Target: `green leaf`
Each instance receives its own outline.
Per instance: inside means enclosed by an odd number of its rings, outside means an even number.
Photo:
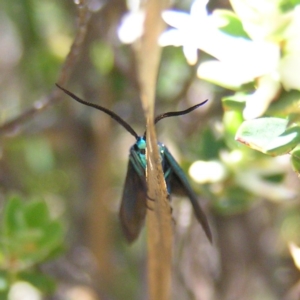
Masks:
[[[295,172],[299,175],[300,175],[300,145],[298,145],[291,153],[291,160],[292,166]]]
[[[26,144],[25,147],[25,157],[28,164],[31,169],[37,173],[41,174],[42,173],[48,171],[52,169],[54,165],[54,157],[52,151],[51,146],[47,139],[43,138],[37,138],[32,140],[31,141],[31,142]]]
[[[8,290],[6,291],[2,291],[4,292],[0,291],[0,300],[7,300],[8,298]]]
[[[224,138],[225,136],[226,143],[230,148],[235,149],[237,148],[238,144],[234,139],[236,133],[243,121],[242,113],[238,111],[225,111],[225,112],[223,116],[223,123],[225,131]]]
[[[52,256],[53,253],[60,252],[56,250],[61,250],[61,246],[63,243],[64,232],[61,224],[57,221],[53,221],[46,224],[34,230],[39,235],[30,237],[25,241],[23,242],[24,246],[20,255],[21,259],[27,262],[27,264],[32,265],[43,262],[48,259],[49,256]],[[29,235],[33,230],[28,231]]]
[[[245,108],[246,102],[248,95],[243,93],[236,93],[236,94],[225,97],[222,98],[222,104],[225,111],[230,110],[240,111],[241,112]]]
[[[240,19],[249,36],[253,39],[256,40],[263,37],[264,38],[268,37],[280,28],[286,23],[284,15],[280,13],[278,6],[278,0],[262,0],[258,1],[240,0],[230,0],[231,5],[234,11]],[[266,13],[267,10],[270,13]]]
[[[300,111],[299,101],[300,97],[300,91],[292,90],[290,91],[282,91],[276,101],[273,101],[268,109],[267,113],[270,115],[275,115],[273,114],[282,115],[297,114],[299,117]]]
[[[240,19],[238,17],[234,12],[228,10],[222,9],[215,9],[213,13],[213,18],[220,24],[219,29],[223,32],[230,35],[237,37],[241,37],[245,38],[250,39],[249,35],[247,33],[244,29]]]
[[[52,250],[52,249],[56,247],[62,242],[63,238],[63,229],[61,223],[57,221],[52,221],[51,224],[47,224],[44,228],[44,235],[40,242],[40,246],[43,247],[45,247]]]
[[[28,272],[23,272],[18,275],[18,278],[27,282],[31,284],[38,289],[43,292],[47,294],[53,293],[55,291],[56,285],[54,279],[49,276],[46,275],[39,272],[26,271]]]
[[[286,12],[292,10],[298,5],[300,4],[300,0],[281,0],[280,3],[280,9],[284,12]]]
[[[271,118],[263,118],[251,120],[243,122],[237,132],[235,139],[251,148],[259,151],[273,156],[282,155],[287,153],[297,146],[300,141],[300,126],[294,126],[287,128],[288,124],[288,120],[279,118],[269,117]]]
[[[0,270],[0,294],[8,290],[9,288],[9,283],[8,283],[9,281],[7,272],[6,272],[2,270]],[[1,296],[0,298],[1,300]]]
[[[280,183],[284,180],[285,176],[285,174],[283,173],[279,173],[275,174],[262,176],[262,179],[272,183]]]
[[[9,276],[8,272],[1,270],[0,271],[0,300],[7,300],[8,298],[8,294],[10,286],[9,277]]]
[[[35,263],[41,262],[48,259],[49,257],[53,257],[57,256],[57,254],[61,253],[64,248],[63,249],[64,235],[64,231],[62,226],[60,222],[56,221],[54,221],[50,223],[45,225],[43,229],[43,234],[37,243],[37,251],[28,257],[35,260],[37,262]]]
[[[25,222],[22,210],[23,210],[24,206],[24,204],[21,200],[19,196],[15,195],[9,198],[5,206],[5,208],[3,214],[3,233],[6,235],[11,235],[25,227]]]
[[[15,268],[21,270],[45,261],[50,257],[62,251],[64,242],[64,231],[61,222],[55,220],[51,220],[47,205],[42,201],[38,201],[22,202],[20,198],[16,196],[10,198],[5,207],[3,220],[4,224],[4,235],[1,239],[1,253],[0,259],[3,261],[10,261],[12,257],[15,262]]]
[[[49,215],[48,208],[45,202],[43,201],[33,201],[35,202],[30,202],[27,204],[24,212],[27,225],[30,227],[39,227],[43,226],[48,223],[49,219]]]

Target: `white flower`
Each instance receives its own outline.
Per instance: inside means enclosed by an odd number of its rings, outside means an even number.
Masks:
[[[175,29],[168,30],[162,34],[159,41],[162,46],[172,45],[177,46],[182,45],[186,57],[189,63],[195,63],[197,59],[197,49],[201,49],[218,60],[209,61],[201,64],[198,70],[198,77],[212,81],[223,80],[226,87],[238,88],[243,84],[252,81],[258,77],[268,73],[272,73],[277,69],[280,53],[278,45],[265,41],[254,41],[244,38],[231,36],[220,31],[217,25],[217,19],[212,15],[208,15],[206,9],[206,5],[208,1],[196,0],[192,5],[190,14],[181,12],[169,11],[163,13],[163,19]],[[212,77],[216,76],[217,80]]]
[[[274,76],[268,74],[260,77],[257,83],[257,88],[255,92],[251,95],[249,95],[246,102],[246,106],[243,112],[243,116],[245,120],[248,120],[256,118],[264,114],[267,109],[272,101],[280,91],[281,86],[277,72]]]
[[[221,162],[217,161],[195,161],[190,167],[189,171],[189,175],[198,183],[210,183],[219,182],[225,179],[227,175],[227,171],[223,164]]]
[[[198,77],[222,86],[228,88],[235,90],[240,89],[242,85],[253,81],[262,78],[262,80],[258,80],[258,89],[254,94],[249,97],[244,114],[245,118],[252,118],[257,117],[263,114],[278,91],[280,87],[280,76],[278,71],[280,59],[280,48],[278,44],[262,39],[251,40],[246,38],[233,36],[223,32],[218,28],[220,21],[220,15],[216,13],[209,16],[206,10],[207,0],[195,0],[192,5],[190,14],[181,12],[169,11],[163,13],[163,19],[174,29],[170,29],[163,33],[159,41],[162,46],[172,45],[175,46],[183,46],[183,50],[189,64],[195,64],[197,60],[197,50],[199,49],[213,56],[216,59],[203,62],[199,65],[197,72]]]
[[[166,31],[160,36],[159,43],[162,46],[166,46],[170,45],[177,46],[183,46],[183,51],[186,57],[189,64],[195,64],[197,61],[197,49],[200,48],[199,42],[205,44],[204,40],[207,41],[211,38],[211,33],[212,35],[211,28],[215,32],[214,28],[210,24],[210,20],[206,10],[206,6],[209,0],[198,0],[193,2],[190,14],[184,12],[168,11],[163,12],[162,16],[165,22],[176,29],[170,29]]]
[[[144,11],[138,10],[133,10],[133,11],[126,13],[122,19],[121,23],[118,29],[118,34],[119,38],[122,42],[126,44],[130,44],[134,42],[143,35],[143,27],[144,23],[145,15]]]

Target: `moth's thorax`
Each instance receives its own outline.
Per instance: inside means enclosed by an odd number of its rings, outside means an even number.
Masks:
[[[134,146],[134,147],[136,151],[142,153],[140,154],[145,154],[146,145],[146,141],[144,137],[138,137],[138,138]]]
[[[144,137],[139,137],[133,147],[136,153],[139,157],[142,164],[143,168],[146,168],[147,163],[146,158],[146,141]],[[163,161],[164,154],[164,150],[165,146],[163,144],[159,143],[158,144],[158,148],[161,159]]]

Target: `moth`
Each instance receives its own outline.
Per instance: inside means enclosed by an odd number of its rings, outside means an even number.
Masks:
[[[104,107],[81,99],[71,92],[56,84],[57,87],[79,103],[95,108],[107,114],[121,125],[130,133],[135,137],[136,141],[129,151],[129,159],[126,177],[123,192],[119,214],[122,229],[127,240],[131,243],[136,240],[143,226],[147,209],[147,193],[145,172],[147,163],[146,158],[146,131],[142,137],[138,135],[131,126],[115,113]],[[158,143],[159,152],[161,157],[162,168],[164,173],[164,177],[169,195],[172,193],[186,196],[190,199],[196,218],[201,225],[208,239],[212,242],[212,235],[208,221],[198,202],[197,197],[192,188],[183,171],[172,155],[164,144]],[[205,104],[209,100],[206,100],[185,110],[176,112],[169,112],[158,115],[155,119],[154,124],[165,118],[187,114]]]

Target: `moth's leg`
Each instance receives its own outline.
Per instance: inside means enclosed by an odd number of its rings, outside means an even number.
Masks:
[[[168,193],[167,198],[170,203],[170,211],[172,222],[175,226],[176,225],[176,221],[173,216],[173,207],[171,205],[171,194]]]
[[[170,206],[170,211],[172,222],[176,227],[176,223],[177,224],[175,219],[173,215],[173,208],[174,207]]]
[[[168,201],[171,202],[171,194],[169,193],[168,192],[167,197]]]

